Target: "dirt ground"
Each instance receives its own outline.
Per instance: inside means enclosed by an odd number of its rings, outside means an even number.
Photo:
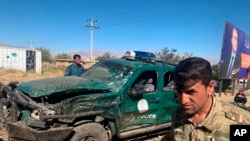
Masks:
[[[225,101],[229,102],[233,102],[234,101],[234,97],[237,92],[239,91],[237,90],[235,90],[235,94],[233,95],[230,93],[226,93],[228,94],[221,93],[221,95],[218,94],[220,93],[215,93],[215,96]],[[247,90],[243,93],[245,93],[248,100],[246,104],[244,105],[250,107],[250,100],[249,102],[250,98],[250,90]]]

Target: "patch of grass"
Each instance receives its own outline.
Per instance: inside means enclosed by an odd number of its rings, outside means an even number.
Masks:
[[[30,69],[32,70],[28,70],[27,73],[36,73],[36,70],[34,69]]]
[[[42,74],[47,73],[56,73],[60,71],[65,71],[65,68],[59,67],[48,67],[46,68],[42,68]]]
[[[66,68],[67,67],[63,67],[55,66],[56,65],[45,63],[47,64],[43,64],[42,69],[42,76],[47,77],[51,77],[64,76],[64,75]]]
[[[8,69],[5,71],[9,73],[13,73],[22,72],[20,70],[12,69]]]
[[[232,91],[232,89],[226,89],[226,93],[231,93]]]

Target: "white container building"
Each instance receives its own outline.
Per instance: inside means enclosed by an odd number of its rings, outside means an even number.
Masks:
[[[16,47],[5,45],[0,45],[0,67],[8,69],[15,69],[20,70],[25,72],[29,70],[35,70],[35,72],[41,74],[41,64],[42,66],[41,59],[41,51],[33,49],[20,47]]]

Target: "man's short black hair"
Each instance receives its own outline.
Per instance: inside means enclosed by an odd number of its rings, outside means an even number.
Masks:
[[[210,63],[206,60],[202,58],[196,57],[192,57],[181,61],[176,67],[175,70],[173,74],[175,84],[178,89],[184,90],[190,87],[199,81],[207,87],[212,79],[212,69]]]
[[[73,57],[74,61],[76,58],[81,58],[81,56],[79,54],[75,54]]]

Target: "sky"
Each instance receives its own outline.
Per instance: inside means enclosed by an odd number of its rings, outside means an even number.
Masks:
[[[89,51],[91,42],[90,29],[84,26],[90,25],[89,19],[97,20],[93,25],[100,28],[93,30],[93,54],[98,50],[107,52],[112,51],[123,52],[131,50],[158,52],[166,47],[169,49],[177,49],[178,54],[191,53],[195,56],[202,57],[209,60],[219,60],[220,58],[224,28],[225,21],[229,22],[246,33],[250,35],[250,1],[246,0],[164,0],[71,0],[0,0],[0,44],[4,44],[16,46],[37,48],[42,47],[46,48],[52,52],[59,53],[66,53],[72,51]]]

